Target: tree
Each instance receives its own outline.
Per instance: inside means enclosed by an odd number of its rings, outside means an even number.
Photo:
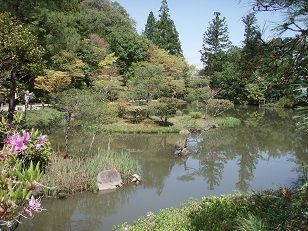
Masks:
[[[176,114],[176,110],[178,109],[182,102],[182,101],[175,98],[160,98],[159,100],[150,102],[148,106],[150,113],[156,116],[160,117],[161,121],[164,125],[168,125],[168,119]]]
[[[162,91],[164,87],[162,75],[162,68],[154,64],[147,62],[141,62],[135,63],[132,67],[134,75],[128,82],[128,86],[131,92],[131,97],[135,100],[143,100],[147,103],[151,101],[151,100],[160,96]]]
[[[176,29],[174,22],[170,17],[169,13],[169,9],[168,5],[167,0],[162,0],[160,11],[159,19],[157,23],[157,27],[158,31],[157,41],[154,41],[154,43],[164,50],[168,51],[168,53],[172,55],[183,56],[182,51],[181,44],[179,39],[179,35]]]
[[[261,33],[259,28],[257,25],[257,20],[255,14],[256,13],[250,13],[248,14],[242,18],[242,20],[245,26],[245,30],[244,37],[241,61],[240,63],[242,72],[244,78],[251,79],[251,75],[252,76],[254,71],[259,67],[262,57],[263,49],[263,45],[261,37]]]
[[[65,150],[68,154],[69,146],[69,137],[73,121],[78,124],[79,123],[83,124],[91,121],[91,126],[95,126],[99,123],[101,124],[106,122],[110,119],[111,115],[106,105],[102,100],[102,98],[99,94],[86,90],[71,89],[55,94],[55,102],[58,108],[65,113]],[[95,137],[96,132],[98,128],[96,128],[93,136]]]
[[[230,43],[228,35],[228,28],[226,24],[226,20],[225,17],[221,17],[221,13],[217,12],[214,13],[214,18],[210,24],[210,25],[205,33],[204,32],[203,39],[203,44],[201,52],[201,60],[204,64],[205,65],[209,65],[209,58],[211,54],[215,54],[222,51],[226,51],[230,46],[231,43]]]
[[[143,33],[144,36],[155,43],[155,42],[157,38],[157,23],[154,15],[152,11],[149,14],[146,25],[145,24],[145,29]]]
[[[121,74],[127,73],[133,62],[143,61],[146,57],[149,44],[148,40],[143,38],[136,33],[129,30],[125,28],[114,28],[108,36],[107,40],[110,45],[110,48],[115,54],[118,58],[117,63],[120,68]],[[128,81],[126,77],[125,82]]]
[[[37,39],[30,31],[26,26],[20,23],[11,17],[10,14],[4,13],[0,13],[0,55],[1,53],[0,62],[0,70],[4,72],[8,72],[10,81],[10,100],[9,105],[8,118],[10,122],[12,122],[15,109],[15,98],[17,86],[17,81],[23,80],[29,82],[33,79],[33,77],[40,73],[43,68],[43,58],[42,58],[44,50],[41,46],[38,45]]]
[[[100,62],[99,63],[99,69],[98,74],[92,77],[91,81],[95,89],[102,95],[104,99],[106,99],[110,101],[114,101],[118,99],[121,91],[122,91],[124,87],[123,78],[121,74],[120,76],[119,69],[116,64],[118,57],[116,57],[114,53],[112,53],[108,55]]]
[[[45,75],[39,76],[35,79],[35,89],[38,89],[48,93],[52,93],[63,90],[65,88],[71,83],[71,79],[69,75],[65,72],[52,70],[45,69]]]

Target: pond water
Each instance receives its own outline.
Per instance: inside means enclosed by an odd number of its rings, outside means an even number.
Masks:
[[[185,158],[176,158],[173,154],[175,143],[184,138],[177,134],[157,135],[101,135],[96,140],[95,147],[107,148],[109,142],[110,149],[119,150],[129,150],[133,156],[139,160],[140,166],[140,173],[144,179],[140,186],[126,186],[113,193],[105,194],[99,193],[95,194],[87,193],[73,196],[65,200],[44,200],[43,204],[47,211],[37,214],[34,219],[24,220],[18,231],[65,231],[69,230],[80,231],[107,231],[112,230],[113,225],[125,222],[131,223],[139,217],[145,215],[148,211],[157,212],[162,208],[171,207],[177,207],[190,198],[200,198],[204,196],[227,194],[238,191],[247,192],[293,185],[302,173],[302,163],[308,163],[308,140],[306,135],[295,130],[295,124],[292,119],[293,111],[282,111],[250,109],[235,111],[236,116],[242,118],[242,124],[236,128],[211,130],[202,135],[190,137],[187,142],[192,154]],[[72,141],[76,145],[89,145],[91,138],[76,135]],[[59,136],[53,139],[55,147],[63,145],[58,140]]]

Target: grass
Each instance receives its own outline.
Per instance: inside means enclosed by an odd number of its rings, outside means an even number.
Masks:
[[[98,173],[103,170],[116,168],[120,173],[124,183],[128,183],[130,179],[131,175],[138,172],[138,164],[136,160],[132,158],[130,154],[126,152],[119,153],[112,151],[100,150],[90,155],[86,159],[78,158],[69,158],[65,159],[55,155],[52,157],[46,173],[43,178],[43,184],[53,188],[44,192],[48,195],[54,196],[61,192],[69,194],[85,191],[97,191],[96,178]]]
[[[284,188],[274,191],[266,191],[249,195],[240,194],[236,194],[217,197],[207,197],[203,198],[199,201],[189,201],[180,208],[176,209],[172,208],[162,210],[156,215],[150,213],[145,217],[138,219],[133,225],[123,224],[115,227],[115,230],[146,231],[172,231],[170,230],[190,231],[201,230],[199,231],[242,230],[298,230],[307,230],[308,224],[307,203],[308,205],[308,186],[306,185],[300,189],[293,191]]]
[[[217,117],[215,120],[218,125],[222,127],[227,127],[229,128],[239,126],[241,124],[241,120],[233,117]]]
[[[233,117],[208,117],[205,119],[198,116],[194,118],[190,115],[184,115],[180,116],[176,116],[169,119],[171,126],[161,126],[159,123],[159,119],[155,117],[149,118],[144,120],[139,123],[134,124],[129,122],[125,120],[120,120],[115,123],[104,125],[101,126],[101,132],[112,133],[179,133],[182,129],[187,129],[195,131],[201,131],[208,127],[211,127],[211,125],[216,124],[222,127],[233,127],[237,126],[242,122],[238,119]]]

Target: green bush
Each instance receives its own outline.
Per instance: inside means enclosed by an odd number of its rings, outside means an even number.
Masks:
[[[115,228],[115,230],[145,231],[171,231],[175,230],[188,231],[193,231],[197,230],[202,231],[239,230],[306,230],[308,224],[307,215],[307,206],[308,186],[306,185],[299,190],[293,191],[283,188],[273,191],[266,191],[249,195],[238,194],[218,197],[206,197],[199,201],[191,201],[187,203],[182,207],[178,209],[166,209],[162,210],[156,215],[149,213],[146,217],[138,219],[133,225],[124,224]]]
[[[199,119],[202,118],[203,115],[202,112],[190,112],[189,114],[191,118],[195,119]]]
[[[293,108],[294,104],[293,100],[289,98],[285,97],[280,98],[275,104],[275,107],[280,108]]]
[[[26,122],[25,126],[28,128],[35,128],[49,133],[53,130],[63,126],[64,122],[64,113],[52,108],[45,108],[45,109],[34,111],[30,111],[27,113]]]
[[[221,115],[228,110],[234,108],[234,104],[231,101],[223,99],[210,99],[207,104],[208,112],[215,117]]]

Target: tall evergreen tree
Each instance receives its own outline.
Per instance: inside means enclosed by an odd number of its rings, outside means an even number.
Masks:
[[[143,33],[147,38],[155,43],[155,42],[157,38],[157,23],[153,12],[151,11],[149,14],[147,21],[147,23],[145,27],[144,33]]]
[[[263,48],[260,29],[259,28],[257,24],[257,20],[255,14],[256,13],[250,13],[248,14],[242,18],[242,20],[245,26],[245,30],[244,37],[242,53],[242,59],[240,63],[241,69],[242,74],[244,78],[250,79],[256,69],[260,66],[260,62],[262,59]]]
[[[169,9],[168,5],[167,0],[162,0],[160,11],[159,19],[157,23],[158,32],[158,36],[157,41],[153,42],[158,45],[160,48],[164,49],[169,52],[168,53],[172,55],[183,56],[182,51],[181,44],[179,39],[179,35],[177,31],[173,20],[170,18]]]
[[[229,48],[231,43],[228,36],[228,28],[227,26],[225,17],[221,17],[221,13],[218,12],[214,12],[214,18],[207,29],[203,36],[203,46],[201,51],[201,61],[206,65],[208,65],[209,58],[210,54],[215,54],[221,51],[225,51]]]

